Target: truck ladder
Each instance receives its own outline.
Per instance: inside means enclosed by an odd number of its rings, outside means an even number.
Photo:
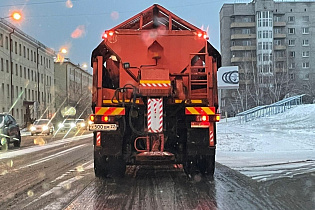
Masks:
[[[191,53],[190,56],[190,62],[192,58],[196,56],[205,57],[204,61],[204,65],[192,66],[190,64],[189,77],[189,98],[194,99],[204,99],[209,97],[209,67],[207,63],[208,57],[207,53]]]

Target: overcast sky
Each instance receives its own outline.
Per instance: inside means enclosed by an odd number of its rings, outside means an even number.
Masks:
[[[79,63],[81,64],[86,63],[90,66],[90,55],[93,49],[102,41],[101,36],[104,31],[117,25],[127,19],[151,6],[155,3],[159,4],[174,13],[178,16],[198,27],[209,28],[208,32],[210,37],[210,41],[220,52],[219,41],[219,13],[221,8],[224,3],[233,3],[233,0],[202,0],[198,1],[192,0],[157,0],[155,1],[147,0],[53,0],[0,0],[0,17],[4,17],[9,16],[11,11],[20,10],[23,12],[24,18],[20,23],[12,23],[29,35],[51,48],[57,51],[63,46],[67,46],[70,50],[67,56],[75,64]],[[241,1],[245,3],[251,1]]]

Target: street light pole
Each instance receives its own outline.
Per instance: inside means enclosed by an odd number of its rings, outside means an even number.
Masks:
[[[10,96],[11,95],[10,99],[11,109],[12,115],[14,115],[14,108],[12,107],[13,105],[13,99],[14,101],[13,96],[14,92],[13,83],[13,69],[12,56],[12,52],[13,48],[12,47],[13,44],[12,37],[13,32],[14,34],[15,28],[12,28],[12,32],[9,33],[9,61],[10,65],[9,63],[10,69],[10,86],[11,92]]]

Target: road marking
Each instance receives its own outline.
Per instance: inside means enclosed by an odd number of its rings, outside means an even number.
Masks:
[[[42,163],[47,161],[58,157],[69,153],[73,150],[75,150],[79,148],[84,146],[88,146],[90,144],[86,143],[88,144],[79,145],[71,148],[54,154],[40,159],[32,163],[21,167],[17,169],[17,170],[26,168],[32,166]]]
[[[3,159],[13,158],[19,156],[35,152],[39,152],[39,151],[55,147],[69,143],[75,141],[83,139],[90,137],[92,137],[93,134],[88,134],[86,135],[78,136],[64,139],[56,141],[43,145],[40,146],[36,145],[23,149],[13,151],[1,152],[0,155],[0,160]]]

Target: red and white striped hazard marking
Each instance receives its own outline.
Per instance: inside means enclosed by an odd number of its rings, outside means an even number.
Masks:
[[[148,98],[148,105],[147,109],[148,113],[148,131],[151,133],[159,133],[163,131],[163,99],[161,98]]]
[[[96,146],[101,146],[101,132],[97,132],[96,141]]]
[[[210,146],[214,146],[214,138],[213,131],[209,131],[209,140]]]
[[[140,86],[145,87],[168,87],[172,86],[168,83],[143,83],[141,84],[140,85]]]

